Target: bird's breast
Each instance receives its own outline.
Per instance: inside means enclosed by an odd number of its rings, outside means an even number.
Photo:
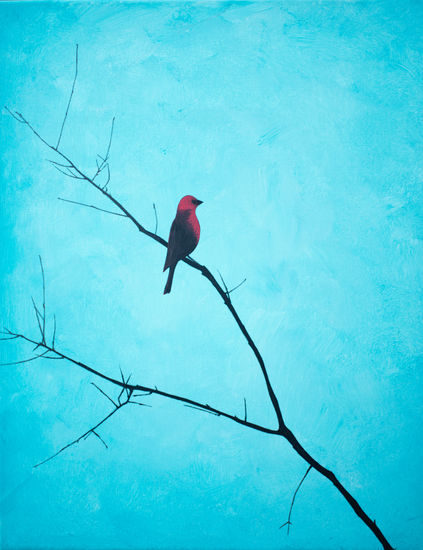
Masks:
[[[199,222],[195,213],[194,212],[188,217],[187,221],[195,236],[197,241],[198,242],[200,235],[200,226]]]

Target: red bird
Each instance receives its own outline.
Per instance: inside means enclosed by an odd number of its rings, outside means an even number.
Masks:
[[[169,273],[167,282],[164,290],[164,294],[170,293],[175,269],[177,263],[193,252],[199,242],[200,234],[200,226],[196,214],[196,208],[203,202],[190,195],[186,195],[179,202],[176,215],[170,230],[167,255],[163,271],[169,268]]]

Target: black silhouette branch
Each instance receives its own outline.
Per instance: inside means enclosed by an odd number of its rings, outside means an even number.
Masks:
[[[244,426],[269,434],[280,435],[278,431],[255,423],[244,420],[235,415],[226,412],[208,404],[204,404],[186,397],[160,390],[156,387],[150,387],[138,384],[130,384],[128,379],[123,378],[119,379],[110,377],[102,373],[96,369],[62,352],[55,347],[41,341],[37,341],[23,334],[14,332],[6,328],[4,332],[8,339],[20,339],[33,345],[37,348],[40,347],[45,349],[44,353],[40,355],[49,359],[58,359],[65,360],[104,380],[121,388],[121,392],[118,398],[118,403],[123,393],[136,391],[143,392],[142,394],[134,394],[133,397],[143,397],[147,395],[155,395],[178,401],[189,406],[215,415],[224,417]],[[11,364],[16,364],[24,361],[19,361]],[[39,357],[30,358],[32,360]],[[46,355],[50,352],[50,356]],[[112,401],[115,406],[117,404]],[[5,366],[5,363],[0,366]],[[110,400],[110,396],[107,396]]]
[[[286,524],[287,528],[287,535],[289,535],[290,526],[292,525],[291,518],[292,511],[294,504],[296,496],[301,486],[308,474],[312,468],[310,465],[302,478],[299,483],[293,495],[290,507],[288,516],[288,520],[282,525],[281,524],[280,529],[284,527]]]
[[[385,550],[393,549],[377,525],[364,511],[357,501],[349,492],[338,479],[333,472],[323,466],[309,454],[299,442],[293,433],[285,424],[279,403],[271,384],[265,363],[256,345],[234,307],[230,295],[238,286],[229,291],[227,286],[222,277],[222,287],[206,266],[200,264],[191,257],[187,257],[182,261],[202,274],[210,283],[219,294],[251,349],[260,367],[277,420],[277,428],[273,429],[255,424],[196,401],[151,388],[126,384],[110,378],[87,366],[58,352],[54,348],[47,346],[44,336],[40,344],[22,335],[9,332],[6,336],[17,336],[44,348],[51,353],[56,354],[58,359],[66,359],[102,378],[129,390],[132,388],[180,401],[186,404],[218,416],[223,416],[247,427],[267,433],[284,437],[298,454],[313,468],[329,480],[348,502],[355,513],[368,527],[378,539]],[[162,246],[167,247],[167,242],[157,234],[157,224],[155,232],[149,231],[128,210],[121,202],[108,191],[107,186],[110,176],[106,184],[101,186],[94,180],[106,165],[108,169],[108,159],[113,130],[113,122],[111,130],[108,148],[105,157],[99,157],[102,163],[97,163],[97,171],[92,178],[74,163],[59,147],[61,137],[73,94],[77,75],[77,51],[76,53],[76,67],[74,81],[65,116],[56,147],[47,142],[23,115],[17,111],[12,112],[9,108],[5,108],[17,122],[26,125],[40,141],[59,156],[65,164],[54,163],[55,168],[63,168],[65,175],[79,180],[83,180],[98,191],[107,199],[136,227],[138,231],[154,240]]]
[[[86,440],[91,435],[96,436],[102,443],[107,450],[108,446],[97,430],[102,425],[116,413],[128,404],[133,404],[143,406],[150,406],[143,403],[131,400],[133,390],[131,389],[124,388],[126,398],[123,402],[119,396],[116,402],[103,390],[98,386],[96,384],[92,383],[100,393],[106,397],[113,405],[113,409],[103,418],[92,427],[76,439],[65,445],[52,455],[34,466],[36,468],[48,462],[56,457],[70,447],[77,444],[82,440]],[[50,351],[56,352],[50,347]]]

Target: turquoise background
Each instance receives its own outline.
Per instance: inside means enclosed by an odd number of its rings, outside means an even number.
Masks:
[[[203,234],[194,257],[235,287],[245,276],[248,281],[233,294],[234,303],[264,357],[288,425],[317,460],[332,468],[397,549],[417,549],[423,540],[422,481],[422,208],[423,6],[421,2],[171,3],[167,4],[0,3],[1,104],[19,110],[53,143],[57,138],[73,78],[75,43],[79,43],[79,77],[62,141],[63,150],[85,170],[95,172],[95,154],[105,152],[112,116],[117,116],[111,154],[111,190],[148,228],[154,228],[153,202],[158,210],[159,234],[166,237],[180,197],[189,193],[205,201],[198,211]],[[31,468],[90,427],[111,409],[90,382],[96,379],[66,362],[41,360],[24,365],[2,367],[1,505],[3,548],[112,549],[374,549],[380,545],[328,481],[312,471],[297,496],[290,537],[277,527],[286,521],[292,494],[307,467],[284,441],[158,398],[147,398],[153,408],[127,407],[99,431],[110,449],[93,436],[38,469]],[[43,257],[47,286],[48,330],[56,313],[58,348],[114,377],[121,367],[134,381],[191,397],[241,416],[247,399],[249,419],[275,427],[275,420],[257,364],[241,334],[208,281],[185,265],[178,266],[171,295],[163,297],[165,249],[138,233],[126,220],[56,200],[60,197],[111,208],[98,194],[82,182],[66,179],[48,164],[53,155],[25,128],[3,111],[0,121],[2,212],[2,309],[5,326],[38,336],[30,298],[42,298],[38,254]],[[0,345],[3,363],[31,356],[31,347],[11,342]]]

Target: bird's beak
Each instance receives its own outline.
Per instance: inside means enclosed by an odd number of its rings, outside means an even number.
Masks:
[[[202,204],[204,202],[202,201],[197,199],[196,201],[196,205],[198,206]]]

